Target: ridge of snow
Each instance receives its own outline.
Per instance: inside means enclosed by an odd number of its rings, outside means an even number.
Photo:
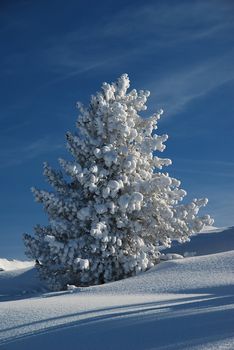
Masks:
[[[31,267],[36,263],[33,261],[22,261],[13,259],[11,260],[3,258],[0,258],[0,272],[1,270],[6,271],[11,271]]]
[[[197,249],[198,256],[162,262],[146,272],[130,278],[102,285],[85,288],[77,288],[71,285],[67,291],[51,293],[45,290],[36,273],[35,268],[16,269],[12,271],[0,271],[0,348],[7,350],[23,350],[27,349],[42,350],[48,350],[54,348],[58,350],[75,348],[79,343],[79,350],[132,349],[137,350],[179,350],[183,349],[200,350],[227,349],[234,349],[234,334],[233,330],[234,312],[234,228],[229,228],[216,234],[212,232],[195,236],[191,241],[191,249]],[[204,253],[204,242],[209,244],[208,254]]]
[[[204,226],[204,228],[198,233],[210,233],[214,232],[219,233],[217,232],[222,232],[231,228],[232,227],[222,227],[208,226]]]

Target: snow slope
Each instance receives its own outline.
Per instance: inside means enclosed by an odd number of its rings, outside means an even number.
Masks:
[[[31,261],[23,261],[15,260],[1,259],[0,257],[0,271],[12,271],[23,268],[31,267],[35,264]]]
[[[234,227],[218,232],[203,233],[193,238],[191,242],[182,250],[182,246],[174,246],[173,252],[196,251],[196,256],[177,260],[165,261],[150,270],[135,277],[105,285],[86,288],[76,288],[70,287],[69,291],[50,294],[38,280],[35,270],[30,267],[7,272],[0,272],[0,349],[8,350],[13,349],[77,349],[82,350],[109,349],[133,350],[198,349],[234,349]]]

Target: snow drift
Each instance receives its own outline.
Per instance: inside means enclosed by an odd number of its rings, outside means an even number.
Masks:
[[[234,343],[234,228],[229,228],[219,233],[211,232],[207,234],[203,233],[197,236],[190,242],[191,248],[197,255],[193,257],[163,262],[148,271],[137,276],[120,281],[98,286],[86,288],[75,288],[71,286],[66,292],[48,293],[38,280],[34,268],[19,269],[15,271],[4,272],[0,273],[0,347],[5,350],[38,349],[72,349],[77,347],[81,350],[110,349],[135,350],[164,349],[202,349],[206,350],[217,349],[234,349]],[[210,239],[209,253],[202,255],[204,240]],[[174,247],[174,251],[179,247]]]
[[[32,267],[34,264],[34,262],[30,261],[22,261],[11,259],[13,260],[3,259],[0,258],[0,271],[13,271],[19,269],[30,267]]]

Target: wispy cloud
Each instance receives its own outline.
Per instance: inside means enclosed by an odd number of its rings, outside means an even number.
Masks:
[[[91,31],[85,24],[75,31],[67,32],[64,36],[48,38],[46,46],[48,47],[41,51],[41,55],[53,71],[60,76],[52,81],[55,82],[69,78],[91,70],[104,69],[108,69],[122,65],[145,56],[156,55],[158,50],[169,48],[173,51],[173,47],[184,44],[211,38],[234,27],[231,12],[222,4],[218,1],[198,1],[194,2],[177,2],[171,5],[155,3],[139,5],[135,7],[127,5],[123,9],[116,13],[96,21],[93,24]]]
[[[66,32],[63,36],[50,35],[42,43],[38,43],[38,47],[33,54],[30,50],[30,56],[34,54],[39,62],[40,69],[45,69],[51,74],[48,83],[42,82],[43,86],[57,83],[90,71],[115,71],[122,67],[131,69],[132,62],[144,62],[144,58],[155,58],[156,65],[161,63],[158,55],[161,51],[166,52],[162,57],[173,54],[173,50],[181,47],[182,56],[185,44],[201,43],[214,38],[223,37],[232,30],[234,30],[234,7],[228,1],[210,0],[201,1],[154,2],[140,3],[135,6],[127,4],[118,11],[107,16],[98,18],[93,22],[90,29],[90,22],[78,24],[75,30]],[[195,99],[204,96],[210,91],[234,78],[233,59],[233,51],[229,50],[225,55],[217,51],[212,58],[206,57],[206,62],[202,58],[194,60],[192,54],[189,60],[190,64],[186,64],[186,60],[182,58],[176,65],[173,56],[169,58],[173,63],[173,69],[155,69],[152,62],[152,72],[145,74],[145,84],[152,92],[153,100],[163,107],[168,115],[175,114]],[[25,51],[22,55],[16,52],[6,58],[5,72],[10,61],[23,61],[29,53]],[[168,75],[164,75],[167,70]]]
[[[216,33],[233,25],[232,21],[233,16],[228,7],[218,1],[195,1],[193,2],[156,3],[146,4],[142,3],[142,5],[134,8],[126,7],[126,9],[114,15],[108,23],[108,21],[102,25],[101,34],[110,37],[122,37],[130,34],[139,40],[143,37],[144,41],[149,37],[154,37],[157,41],[158,46],[162,46],[189,40],[195,40],[207,37]]]
[[[234,76],[233,50],[230,50],[229,54],[224,56],[212,59],[208,59],[206,62],[202,62],[198,64],[188,66],[158,80],[151,81],[150,86],[151,84],[152,98],[155,101],[163,108],[164,108],[167,115],[171,115],[175,114],[195,99],[202,97],[209,93],[211,91],[233,80]]]
[[[234,172],[215,171],[204,170],[202,169],[197,169],[185,168],[177,167],[176,172],[188,173],[190,174],[208,176],[212,176],[213,178],[218,177],[223,177],[230,178],[234,179]]]
[[[0,168],[5,168],[20,165],[29,161],[41,155],[50,153],[58,150],[64,147],[62,144],[54,142],[48,137],[44,137],[27,144],[18,147],[10,148],[0,151]]]
[[[176,172],[194,175],[201,175],[205,178],[211,178],[213,179],[222,177],[229,179],[233,182],[234,176],[234,162],[221,160],[217,159],[216,160],[212,159],[196,159],[176,158],[176,156],[173,160],[173,165],[175,173]]]
[[[205,166],[209,166],[207,167],[214,166],[219,168],[222,167],[227,167],[234,168],[234,162],[230,161],[216,160],[218,159],[213,160],[209,159],[200,159],[182,158],[176,158],[177,163],[178,162],[182,162],[196,165]]]
[[[234,224],[233,214],[234,210],[234,201],[233,182],[230,178],[228,179],[223,179],[221,180],[226,180],[226,183],[230,185],[226,186],[219,186],[209,185],[207,182],[202,188],[202,184],[200,184],[194,189],[194,193],[196,196],[199,189],[200,193],[200,197],[204,195],[208,197],[209,201],[207,209],[206,209],[209,214],[214,218],[215,222],[215,226],[233,226]],[[229,184],[231,181],[231,185]]]

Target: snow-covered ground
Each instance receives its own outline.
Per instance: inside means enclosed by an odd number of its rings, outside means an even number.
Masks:
[[[35,264],[34,263],[30,261],[23,261],[15,260],[1,259],[0,257],[0,271],[13,271],[24,268],[31,267]]]
[[[166,261],[161,263],[147,272],[132,278],[100,286],[85,288],[72,288],[67,292],[50,293],[42,286],[30,262],[8,261],[0,258],[0,267],[6,271],[0,271],[0,349],[8,350],[47,349],[76,349],[83,350],[108,349],[134,350],[199,349],[209,350],[224,349],[234,349],[234,228],[215,230],[209,228],[206,232],[192,238],[191,242],[184,245],[177,245],[166,253],[178,253],[187,256],[186,258]]]

